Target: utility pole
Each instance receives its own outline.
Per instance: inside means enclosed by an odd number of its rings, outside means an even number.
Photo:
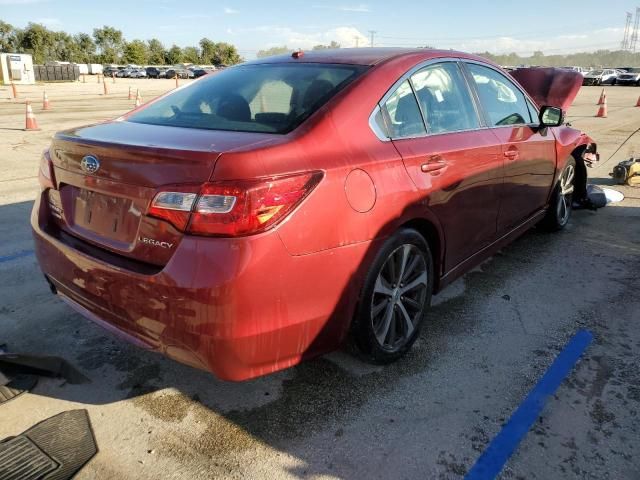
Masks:
[[[359,46],[359,36],[354,36],[355,41],[356,45],[355,45],[357,49]]]
[[[622,43],[621,44],[621,49],[624,50],[628,50],[629,46],[631,21],[632,21],[632,13],[628,12],[626,12],[626,19],[625,26]]]
[[[639,34],[640,20],[640,7],[637,7],[635,13],[635,18],[634,25],[630,39],[629,44],[629,50],[632,52],[636,52],[636,48]]]
[[[378,32],[376,31],[371,30],[367,31],[370,33],[370,47],[373,47],[374,45],[374,35]]]

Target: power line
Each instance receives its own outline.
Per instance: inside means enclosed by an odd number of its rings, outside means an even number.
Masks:
[[[387,35],[378,35],[378,38],[397,40],[412,40],[421,43],[425,43],[440,41],[455,41],[481,39],[496,39],[504,37],[508,37],[516,39],[525,38],[539,37],[549,33],[556,33],[561,31],[563,35],[567,35],[567,29],[575,29],[581,27],[586,27],[600,25],[598,22],[587,22],[589,23],[575,24],[566,27],[556,27],[552,29],[533,30],[526,32],[519,31],[511,33],[506,33],[486,35],[445,36],[443,37],[414,37]],[[577,31],[573,30],[578,34],[584,34],[584,30]]]

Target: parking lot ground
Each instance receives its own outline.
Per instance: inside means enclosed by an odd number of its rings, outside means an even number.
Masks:
[[[37,184],[36,174],[40,154],[56,130],[115,117],[133,106],[127,97],[129,83],[140,89],[145,100],[173,88],[172,81],[118,79],[106,97],[88,78],[87,83],[47,85],[47,92],[54,110],[43,112],[37,102],[33,107],[42,131],[24,133],[24,105],[9,99],[9,89],[0,86],[0,343],[11,351],[63,356],[91,379],[91,383],[73,386],[59,379],[41,379],[33,391],[0,406],[0,438],[18,434],[39,421],[68,409],[87,408],[100,451],[76,476],[80,479],[312,478],[363,479],[463,478],[575,332],[585,328],[595,336],[582,358],[550,400],[499,476],[505,479],[639,479],[640,468],[640,188],[612,186],[626,195],[625,200],[597,211],[575,211],[568,229],[555,235],[532,230],[435,297],[422,334],[409,356],[392,365],[373,368],[340,351],[273,375],[238,384],[217,381],[212,376],[125,344],[71,311],[49,291],[33,258],[28,219]],[[607,87],[609,117],[594,118],[600,87],[583,87],[570,112],[569,121],[597,139],[602,155],[601,165],[589,171],[592,183],[611,185],[608,173],[616,162],[640,152],[640,134],[633,137],[610,162],[605,160],[640,123],[640,109],[635,106],[640,87]],[[42,85],[19,88],[19,94],[41,99]]]

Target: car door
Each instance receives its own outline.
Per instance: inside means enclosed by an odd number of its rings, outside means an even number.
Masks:
[[[420,194],[420,201],[437,216],[445,235],[445,269],[448,271],[495,239],[503,163],[500,144],[492,133],[484,127],[458,62],[453,59],[449,61],[440,60],[424,66],[400,81],[381,103],[382,112],[393,142],[402,158],[407,171]]]
[[[470,76],[470,82],[475,89],[484,113],[485,120],[501,143],[504,160],[504,182],[498,217],[498,235],[506,234],[545,207],[548,201],[555,173],[556,163],[555,137],[549,128],[539,128],[536,109],[516,84],[496,69],[478,63],[464,62]]]

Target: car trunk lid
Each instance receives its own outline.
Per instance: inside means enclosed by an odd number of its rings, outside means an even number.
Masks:
[[[47,191],[49,208],[53,220],[61,230],[101,248],[141,261],[157,265],[166,264],[179,244],[183,234],[169,223],[146,215],[149,206],[159,187],[170,185],[193,185],[194,192],[211,177],[218,156],[223,152],[270,141],[270,135],[188,129],[173,127],[154,126],[123,121],[116,121],[59,133],[54,139],[50,151],[58,189]]]

